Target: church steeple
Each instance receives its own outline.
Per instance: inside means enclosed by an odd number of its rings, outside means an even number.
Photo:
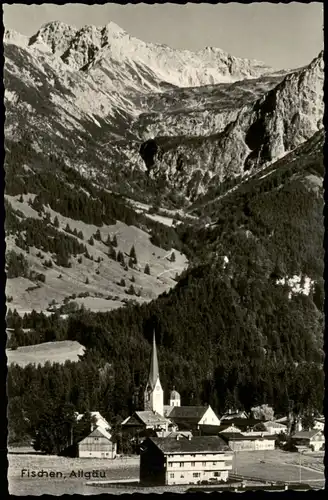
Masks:
[[[145,392],[144,395],[144,409],[154,411],[163,416],[163,404],[164,400],[163,393],[159,377],[159,371],[156,342],[155,333],[154,330],[153,337],[153,341],[151,357],[149,374]]]
[[[159,379],[159,373],[158,362],[157,351],[155,335],[155,330],[153,333],[153,340],[152,353],[151,358],[149,375],[148,380],[148,384],[152,387],[150,388],[154,389],[157,379]]]

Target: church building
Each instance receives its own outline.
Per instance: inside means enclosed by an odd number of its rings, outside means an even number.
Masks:
[[[147,429],[154,429],[168,432],[171,425],[171,421],[164,416],[164,393],[160,381],[155,332],[154,334],[149,374],[144,394],[144,411],[136,411],[129,417],[122,422],[122,427],[125,431],[129,431],[134,434],[138,434]]]
[[[144,411],[135,411],[132,415],[122,422],[122,429],[135,435],[141,435],[151,430],[158,431],[164,436],[176,431],[190,431],[198,433],[202,425],[220,427],[220,420],[210,406],[181,406],[181,401],[180,394],[173,388],[169,397],[169,405],[164,405],[164,392],[161,385],[159,374],[159,369],[155,334],[154,332],[149,374],[144,394]]]

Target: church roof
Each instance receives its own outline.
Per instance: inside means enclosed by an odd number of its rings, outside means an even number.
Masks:
[[[208,409],[208,406],[175,406],[172,410],[169,415],[170,420],[178,424],[192,425],[196,425],[200,420]]]
[[[159,413],[152,411],[136,411],[135,413],[143,423],[147,424],[166,423],[168,420],[164,417],[159,414]]]
[[[178,453],[202,453],[206,452],[210,453],[224,451],[230,451],[229,447],[223,439],[217,436],[195,436],[190,439],[164,438],[149,438],[151,442],[165,454]]]
[[[181,399],[180,395],[176,390],[172,390],[170,394],[170,400],[179,400]]]
[[[151,358],[150,368],[148,380],[148,384],[150,385],[151,389],[154,389],[156,382],[159,377],[159,369],[158,364],[157,349],[156,345],[155,332],[153,334],[153,344]]]

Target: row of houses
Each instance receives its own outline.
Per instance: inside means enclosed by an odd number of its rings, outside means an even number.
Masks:
[[[140,455],[140,482],[151,484],[195,484],[204,481],[209,482],[226,481],[231,470],[234,453],[246,450],[274,450],[277,435],[288,432],[288,422],[284,419],[262,421],[255,418],[250,418],[243,412],[229,412],[219,418],[210,405],[198,406],[182,406],[179,393],[175,389],[170,393],[169,405],[164,405],[163,389],[160,384],[156,344],[154,335],[149,377],[144,396],[144,410],[136,411],[122,422],[121,429],[135,445]],[[116,444],[112,436],[110,426],[99,413],[93,412],[93,424],[89,435],[78,443],[78,457],[116,458]],[[316,451],[324,448],[324,438],[321,426],[325,423],[317,422],[318,428],[311,431],[303,431],[299,427],[292,438],[297,446],[307,447]]]

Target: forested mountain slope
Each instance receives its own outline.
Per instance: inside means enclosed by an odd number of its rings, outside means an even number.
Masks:
[[[322,152],[323,134],[320,133],[284,159],[279,161],[208,206],[215,223],[197,233],[190,227],[182,226],[180,235],[192,264],[172,290],[148,304],[133,306],[103,314],[80,311],[71,315],[68,320],[36,317],[21,320],[11,315],[10,323],[33,329],[25,337],[25,342],[35,343],[34,327],[39,333],[52,331],[51,340],[75,339],[87,348],[87,356],[81,361],[93,384],[69,365],[54,367],[51,377],[56,381],[63,377],[71,381],[53,396],[56,403],[67,398],[80,407],[96,407],[110,417],[117,415],[125,416],[139,404],[147,374],[152,332],[155,326],[159,351],[161,380],[166,396],[173,384],[180,391],[184,404],[209,403],[220,413],[233,404],[247,409],[256,404],[266,402],[273,405],[276,413],[286,412],[291,404],[296,415],[311,409],[322,412],[323,390],[323,256],[322,191],[323,169]],[[10,378],[14,398],[9,405],[20,404],[26,412],[32,403],[26,395],[22,403],[19,388],[28,374],[17,367],[11,369]],[[42,407],[47,399],[45,373],[49,368],[31,370],[38,390],[33,394],[42,394]],[[110,382],[100,384],[98,368],[108,362],[112,368]]]

